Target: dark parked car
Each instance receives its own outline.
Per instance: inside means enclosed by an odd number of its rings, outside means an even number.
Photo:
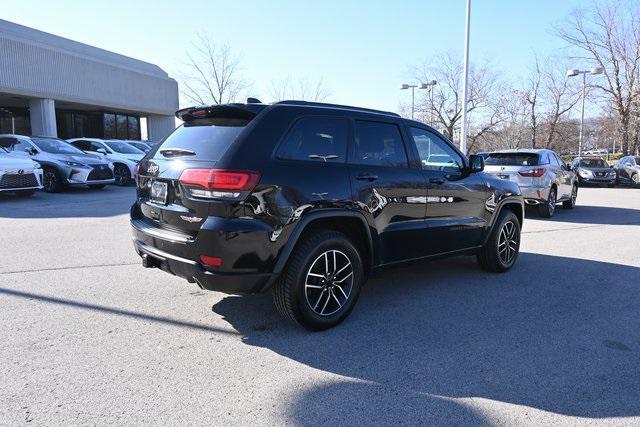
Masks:
[[[606,161],[599,157],[578,157],[571,162],[571,167],[578,177],[579,184],[581,185],[588,184],[615,186],[616,180],[616,171],[608,165]]]
[[[349,315],[370,272],[377,268],[405,261],[455,255],[476,255],[482,268],[499,273],[511,269],[518,255],[524,203],[517,184],[484,174],[482,157],[462,155],[454,145],[429,126],[402,118],[395,114],[359,108],[289,100],[271,105],[248,103],[184,109],[175,114],[185,123],[144,157],[137,172],[137,200],[130,211],[135,247],[145,267],[158,267],[207,289],[228,293],[256,293],[271,289],[276,307],[283,316],[313,330],[330,328]]]
[[[632,185],[635,186],[640,186],[640,157],[636,156],[627,156],[622,158],[615,164],[614,168],[617,174],[617,178],[619,183]]]

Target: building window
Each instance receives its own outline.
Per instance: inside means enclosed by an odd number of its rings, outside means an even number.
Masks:
[[[133,140],[140,140],[140,133],[139,118],[134,116],[128,116],[128,139]]]
[[[0,133],[27,135],[31,134],[30,120],[27,108],[0,107]]]
[[[116,115],[114,114],[105,113],[103,121],[104,125],[104,139],[116,139]]]

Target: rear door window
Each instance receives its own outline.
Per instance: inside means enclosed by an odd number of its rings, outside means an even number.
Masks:
[[[408,163],[407,156],[399,127],[395,124],[369,121],[356,121],[353,153],[350,159],[350,163],[356,164],[392,167],[407,167]]]
[[[277,152],[277,157],[286,160],[299,160],[338,163],[344,163],[346,158],[346,152],[348,133],[348,121],[342,118],[324,117],[306,117],[296,122]]]

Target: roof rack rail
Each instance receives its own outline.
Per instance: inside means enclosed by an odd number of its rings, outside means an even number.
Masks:
[[[309,106],[313,106],[331,108],[338,108],[352,110],[357,111],[368,112],[386,115],[390,115],[396,117],[401,117],[397,113],[385,111],[359,107],[336,104],[317,102],[306,101],[296,100],[285,100],[272,103],[276,105],[281,104],[292,105]]]

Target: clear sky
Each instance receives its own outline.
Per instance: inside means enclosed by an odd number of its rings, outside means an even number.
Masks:
[[[431,57],[436,53],[451,50],[463,55],[465,0],[433,1],[278,1],[178,1],[128,0],[92,1],[54,0],[2,0],[1,18],[159,65],[174,77],[180,72],[185,52],[197,31],[208,31],[219,43],[228,43],[241,58],[244,78],[253,83],[250,94],[267,99],[271,83],[286,78],[322,79],[332,93],[329,101],[396,111],[400,103],[409,101],[410,92],[398,90],[398,84],[411,79],[410,67]],[[487,60],[509,78],[515,80],[525,75],[531,65],[533,49],[541,56],[561,51],[563,43],[553,35],[552,26],[561,23],[573,8],[583,5],[586,0],[473,0],[470,60],[479,62]]]

